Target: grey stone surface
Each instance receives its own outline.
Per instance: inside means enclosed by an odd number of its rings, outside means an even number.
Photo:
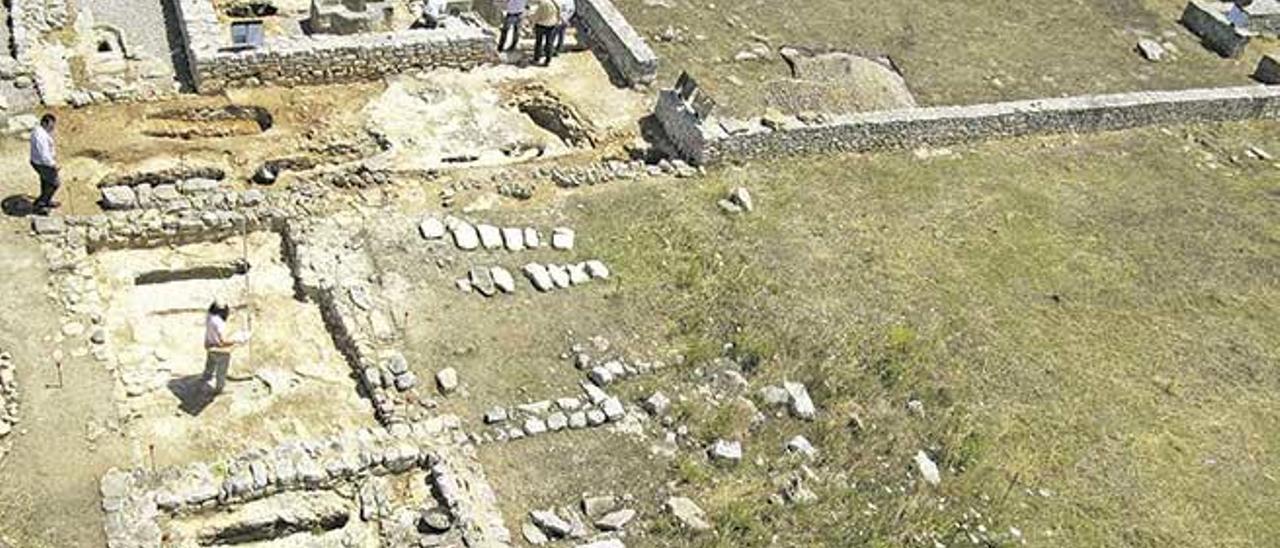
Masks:
[[[538,291],[545,292],[554,289],[555,285],[545,265],[538,263],[531,263],[524,266],[523,271],[532,284]]]
[[[490,268],[490,274],[493,284],[504,293],[511,293],[515,291],[516,287],[515,280],[511,273],[504,268],[497,266]]]
[[[575,231],[569,228],[559,227],[553,230],[551,242],[552,248],[558,250],[570,250],[574,248],[576,237]]]
[[[559,516],[554,511],[548,510],[535,510],[530,513],[530,517],[532,521],[539,529],[550,537],[555,538],[562,538],[567,536],[572,532],[573,528],[571,524]]]
[[[670,406],[670,399],[661,392],[656,392],[644,401],[644,408],[651,414],[657,416],[663,415]]]
[[[441,394],[447,395],[456,391],[458,387],[459,383],[457,372],[454,368],[450,367],[440,370],[436,375],[436,380],[438,388]]]
[[[601,279],[608,279],[610,276],[610,271],[602,261],[596,260],[590,260],[585,263],[587,272],[592,278]]]
[[[431,240],[437,240],[443,238],[446,233],[446,228],[442,221],[435,216],[431,216],[423,220],[419,225],[419,233],[424,239]]]
[[[784,388],[789,396],[790,411],[793,416],[805,420],[813,420],[816,416],[816,409],[807,391],[807,389],[803,384],[794,382],[784,382]]]
[[[591,47],[601,52],[609,61],[610,66],[630,84],[647,84],[653,81],[658,67],[658,58],[640,35],[627,21],[623,15],[610,0],[577,0],[577,25]]]
[[[455,245],[460,249],[469,251],[477,249],[480,245],[480,240],[478,232],[474,226],[464,221],[460,223],[452,229]]]
[[[715,442],[709,450],[709,454],[713,461],[718,461],[732,463],[736,463],[741,461],[743,455],[741,442],[721,439]]]
[[[609,421],[615,421],[619,420],[625,416],[625,409],[621,401],[617,397],[612,397],[605,400],[601,405],[601,410]]]
[[[479,224],[475,226],[482,246],[487,249],[497,249],[503,247],[503,240],[501,230],[497,227],[487,224]]]
[[[622,529],[636,516],[636,511],[629,509],[622,509],[608,514],[595,521],[594,525],[599,529],[603,531],[617,531]]]
[[[812,445],[806,437],[798,435],[790,439],[787,443],[786,448],[788,452],[801,455],[810,458],[816,457],[817,451]]]
[[[705,531],[709,530],[713,527],[706,519],[704,511],[695,503],[692,500],[685,497],[670,497],[664,504],[664,510],[671,514],[679,522],[685,527],[694,531]]]
[[[502,229],[502,239],[506,249],[509,251],[520,251],[525,249],[525,245],[524,230],[520,228],[507,227]]]
[[[110,186],[101,189],[102,201],[103,209],[118,210],[132,209],[138,205],[137,197],[133,189],[127,186]]]

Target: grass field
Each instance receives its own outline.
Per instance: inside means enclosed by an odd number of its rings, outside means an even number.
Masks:
[[[734,55],[761,41],[774,50],[785,45],[816,46],[888,54],[900,68],[921,105],[946,105],[1078,94],[1247,84],[1261,52],[1275,46],[1257,39],[1239,60],[1222,59],[1199,45],[1197,39],[1177,22],[1186,3],[1181,0],[1133,0],[1074,2],[1039,0],[1015,3],[987,2],[922,2],[815,0],[716,2],[681,0],[617,0],[630,22],[640,30],[661,58],[660,84],[669,86],[682,69],[690,71],[717,98],[725,112],[740,114],[760,113],[765,106],[761,89],[787,75],[786,64],[775,54],[766,61],[734,61]],[[1136,54],[1135,43],[1142,35],[1168,41],[1177,48],[1170,61],[1149,63]],[[672,42],[658,39],[670,26],[680,38]]]
[[[1271,425],[1280,423],[1280,212],[1279,165],[1246,155],[1249,146],[1280,151],[1275,124],[1236,125],[992,142],[924,160],[911,153],[804,158],[718,170],[702,185],[640,183],[582,195],[563,207],[582,236],[582,251],[607,260],[622,279],[598,310],[612,318],[648,318],[698,366],[719,355],[723,342],[761,361],[749,374],[752,390],[785,379],[806,381],[821,410],[815,423],[775,418],[755,427],[736,409],[692,397],[676,406],[678,416],[704,443],[725,435],[743,437],[747,456],[737,470],[715,468],[693,451],[666,466],[675,490],[701,501],[717,523],[717,536],[683,537],[662,520],[650,521],[638,545],[694,544],[719,546],[886,545],[1017,541],[1011,527],[1032,545],[1093,546],[1264,546],[1280,535],[1273,502],[1280,493],[1280,436]],[[805,508],[767,504],[774,479],[798,469],[780,448],[794,434],[807,435],[821,451],[810,486],[821,500]],[[629,398],[645,397],[655,389],[690,394],[691,367],[620,387]],[[722,216],[713,203],[736,184],[751,188],[759,211],[740,217]],[[923,448],[944,468],[940,488],[921,483],[910,458]],[[906,410],[912,398],[925,405],[922,418]]]

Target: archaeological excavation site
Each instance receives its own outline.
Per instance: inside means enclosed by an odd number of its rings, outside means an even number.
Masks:
[[[1104,0],[908,4],[871,0],[4,0],[0,95],[0,548],[764,547],[1275,546],[1280,523],[1280,52],[1280,1]]]

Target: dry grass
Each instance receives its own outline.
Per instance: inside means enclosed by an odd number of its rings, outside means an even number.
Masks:
[[[716,2],[685,0],[618,0],[618,4],[662,59],[660,82],[668,86],[682,70],[689,70],[720,102],[727,113],[758,113],[764,109],[762,88],[787,74],[786,65],[775,55],[768,61],[733,62],[735,54],[764,39],[773,50],[785,45],[822,46],[887,54],[895,60],[921,105],[961,104],[1075,94],[1247,84],[1261,51],[1272,46],[1258,41],[1241,60],[1223,60],[1199,45],[1196,38],[1177,23],[1186,2],[1179,0],[1138,0],[1075,2],[1040,0],[1012,4],[996,2],[923,2],[815,0]],[[1178,49],[1170,62],[1147,63],[1135,51],[1136,40],[1144,35],[1167,40]],[[670,25],[684,40],[667,43],[657,39]]]
[[[955,155],[921,161],[909,153],[787,160],[719,171],[700,186],[637,185],[584,198],[573,222],[588,236],[583,249],[614,264],[630,315],[651,315],[697,358],[731,340],[765,358],[751,381],[754,388],[786,378],[807,382],[824,413],[814,424],[775,419],[747,436],[747,460],[764,457],[733,472],[710,468],[695,454],[672,465],[720,524],[718,536],[688,541],[716,545],[765,545],[777,534],[782,545],[953,544],[984,525],[991,543],[1008,541],[1013,526],[1035,545],[1267,545],[1280,531],[1267,503],[1280,494],[1279,439],[1267,425],[1280,421],[1277,324],[1277,165],[1245,156],[1248,145],[1280,150],[1274,124],[1256,124],[1019,140],[962,149]],[[771,477],[787,471],[780,446],[794,433],[807,434],[820,449],[818,504],[803,511],[766,504]],[[761,211],[738,219],[719,215],[713,202],[733,184],[751,187]],[[920,448],[929,451],[945,469],[940,490],[918,485],[909,458]],[[720,436],[713,416],[691,426],[696,435]],[[910,398],[925,402],[925,418],[913,417],[904,408]],[[865,426],[859,433],[848,427],[855,413]],[[671,531],[653,523],[654,535]]]

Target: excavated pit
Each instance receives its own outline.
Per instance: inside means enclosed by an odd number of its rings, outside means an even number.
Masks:
[[[591,148],[595,146],[594,127],[576,110],[541,85],[532,85],[521,89],[515,102],[515,107],[539,127],[555,135],[568,146],[576,148]]]
[[[192,460],[299,436],[317,436],[337,429],[365,426],[373,423],[368,403],[359,397],[349,367],[335,345],[316,304],[297,299],[292,271],[285,260],[281,237],[273,232],[259,232],[222,241],[164,248],[100,251],[93,254],[98,290],[105,305],[103,326],[107,342],[115,354],[118,402],[139,438],[153,445],[159,464]],[[252,331],[251,341],[234,349],[225,388],[218,394],[203,376],[206,356],[203,346],[207,308],[217,298],[233,308],[228,324],[230,332]]]
[[[141,133],[152,137],[169,138],[188,140],[194,139],[254,135],[268,131],[274,124],[274,118],[268,110],[258,106],[235,104],[216,107],[199,107],[168,109],[146,114],[147,127]]]

